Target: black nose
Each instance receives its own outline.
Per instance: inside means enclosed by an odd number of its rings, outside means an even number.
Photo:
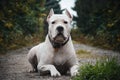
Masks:
[[[62,32],[64,28],[62,26],[58,26],[57,29],[58,32]]]

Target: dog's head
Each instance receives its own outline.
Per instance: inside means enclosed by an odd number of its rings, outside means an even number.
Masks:
[[[67,9],[66,11],[65,9],[65,13],[63,14],[54,14],[54,13],[53,9],[51,9],[47,18],[47,21],[49,25],[49,29],[48,27],[49,31],[48,29],[48,34],[52,41],[56,42],[57,43],[63,43],[69,38],[71,29],[72,16]]]

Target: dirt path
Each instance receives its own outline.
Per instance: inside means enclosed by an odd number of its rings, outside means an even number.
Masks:
[[[7,54],[3,55],[0,56],[0,80],[70,80],[70,76],[68,75],[63,76],[54,78],[49,76],[50,75],[46,76],[39,76],[39,74],[37,73],[28,73],[28,70],[31,68],[30,65],[27,60],[26,56],[28,52],[31,47],[28,47],[24,48],[8,52]],[[74,45],[76,50],[83,49],[81,50],[86,50],[92,52],[93,54],[108,55],[117,55],[119,54],[112,51],[108,51],[96,48],[89,46],[88,46],[81,44],[76,44]],[[82,58],[78,60],[81,62],[85,62],[94,61],[96,60],[90,59],[84,59]]]

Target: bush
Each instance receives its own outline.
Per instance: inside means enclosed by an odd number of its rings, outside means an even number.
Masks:
[[[120,66],[115,59],[109,59],[106,61],[101,61],[103,62],[99,61],[94,65],[88,63],[88,64],[81,66],[79,72],[81,73],[72,79],[75,80],[120,80]]]
[[[18,1],[14,0],[10,1],[8,0],[4,1],[6,0],[1,0],[0,7],[1,8],[0,15],[0,54],[2,50],[3,51],[6,51],[10,45],[14,44],[17,45],[18,45],[18,42],[20,43],[19,44],[23,44],[20,42],[19,41],[25,40],[26,37],[28,36],[32,36],[36,34],[40,33],[40,27],[43,25],[38,23],[41,21],[41,22],[43,21],[38,19],[41,18],[43,19],[44,15],[43,17],[44,8],[40,5],[43,4],[42,1],[30,0],[22,0]],[[41,33],[42,35],[42,32]],[[17,44],[16,43],[17,41]]]
[[[76,0],[75,7],[73,8],[77,13],[78,16],[76,17],[74,17],[75,22],[76,20],[77,26],[78,28],[81,33],[88,36],[93,37],[96,41],[102,45],[106,44],[112,48],[112,49],[120,51],[120,28],[119,30],[120,22],[120,11],[118,5],[120,5],[120,0],[103,0],[105,1],[97,0],[90,0],[92,1],[86,0]],[[100,42],[104,42],[105,43],[100,43]]]

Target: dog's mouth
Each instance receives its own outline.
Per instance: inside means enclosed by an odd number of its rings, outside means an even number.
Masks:
[[[61,33],[59,33],[55,36],[54,41],[54,42],[59,43],[63,43],[66,39],[66,37]]]

